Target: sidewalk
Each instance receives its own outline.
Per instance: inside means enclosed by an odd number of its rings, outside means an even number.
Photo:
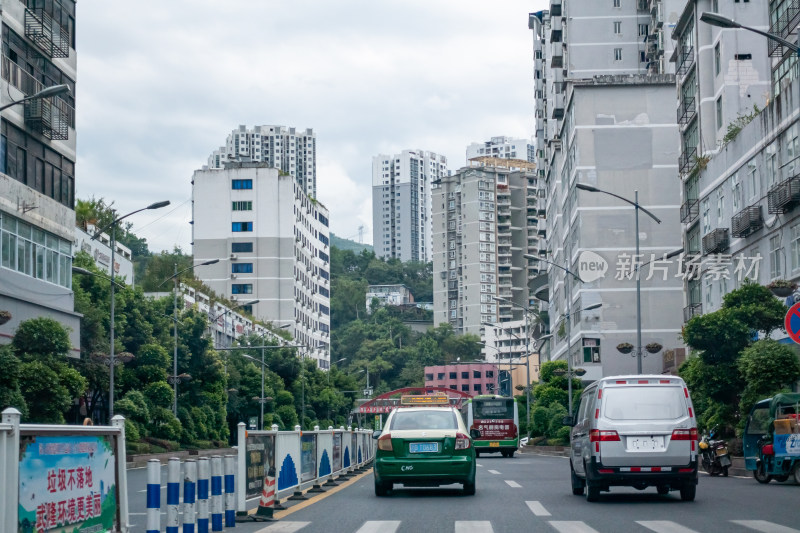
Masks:
[[[569,457],[569,448],[564,446],[539,446],[533,445],[531,446],[523,446],[519,449],[521,453],[528,453],[552,456]],[[745,469],[744,457],[732,457],[732,464],[729,470],[729,476],[733,476],[752,477],[752,472]]]
[[[225,448],[221,449],[193,450],[186,450],[153,454],[131,455],[127,455],[126,469],[141,468],[146,466],[149,460],[154,459],[158,460],[162,464],[167,464],[170,458],[176,457],[181,459],[182,461],[188,458],[209,457],[216,455],[224,456],[237,454],[237,448]]]

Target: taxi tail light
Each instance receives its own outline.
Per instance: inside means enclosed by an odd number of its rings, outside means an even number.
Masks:
[[[378,449],[384,451],[393,451],[392,441],[391,439],[391,435],[387,433],[378,438]]]
[[[471,445],[471,440],[468,436],[461,433],[457,433],[455,443],[455,450],[462,450],[469,449]]]
[[[616,430],[599,430],[595,429],[590,431],[590,442],[618,441],[620,441],[620,438]]]

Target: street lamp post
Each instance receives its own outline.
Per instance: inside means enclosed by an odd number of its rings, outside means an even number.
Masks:
[[[4,110],[18,104],[37,99],[42,99],[69,93],[70,89],[68,85],[57,85],[48,87],[30,96],[0,106],[0,111]]]
[[[96,231],[90,240],[95,240],[107,230],[111,228],[111,273],[110,277],[111,281],[110,291],[110,374],[109,397],[109,424],[113,416],[114,386],[115,345],[114,333],[115,321],[115,285],[114,281],[115,275],[115,256],[116,240],[115,233],[117,224],[122,220],[141,211],[157,209],[170,205],[170,200],[153,203],[144,208],[139,209],[122,216],[118,217],[101,229]]]
[[[173,365],[173,373],[170,379],[173,385],[173,414],[177,418],[177,391],[181,378],[178,374],[177,362],[178,360],[178,314],[177,316],[178,278],[179,275],[198,266],[204,266],[218,263],[220,259],[213,259],[185,268],[179,272],[177,268],[178,264],[174,262],[174,274],[162,282],[159,287],[171,279],[173,280],[173,324],[174,336]]]
[[[600,192],[614,197],[634,206],[635,214],[635,256],[633,261],[635,270],[636,282],[636,306],[637,320],[636,324],[637,334],[637,374],[642,375],[642,344],[641,337],[642,333],[641,318],[641,289],[639,264],[640,258],[639,213],[640,209],[657,223],[660,224],[661,220],[648,210],[640,205],[638,201],[638,190],[633,191],[635,192],[634,202],[628,199],[611,192],[596,188],[590,185],[578,183],[575,188],[589,192]]]
[[[742,29],[756,33],[779,43],[800,56],[800,47],[795,43],[793,43],[777,35],[762,31],[755,28],[743,25],[733,20],[713,12],[703,12],[700,17],[700,20],[710,25],[723,28],[734,29]]]

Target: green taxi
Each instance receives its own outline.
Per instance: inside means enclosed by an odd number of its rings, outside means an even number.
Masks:
[[[382,431],[376,431],[373,436],[377,441],[374,463],[375,495],[385,496],[395,483],[410,487],[427,487],[462,483],[464,494],[475,495],[476,455],[472,440],[480,435],[476,429],[471,436],[458,410],[450,406],[446,396],[430,396],[404,396],[401,400],[401,406],[391,412]]]

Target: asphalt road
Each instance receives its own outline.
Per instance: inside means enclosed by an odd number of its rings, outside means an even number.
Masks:
[[[660,533],[707,532],[739,533],[757,531],[775,533],[800,532],[800,487],[792,482],[759,485],[752,477],[710,477],[701,473],[696,502],[682,502],[677,491],[660,497],[653,488],[642,491],[614,487],[594,504],[571,494],[567,458],[518,453],[514,458],[483,456],[478,459],[477,492],[476,496],[463,496],[459,486],[437,488],[395,488],[388,497],[379,498],[374,495],[372,474],[367,473],[324,494],[275,513],[277,520],[271,523],[238,523],[234,531],[245,533],[337,532],[380,533],[402,532],[415,533],[449,531],[460,533],[550,531],[570,533],[599,532],[655,531]],[[144,485],[146,479],[144,470],[133,470],[128,472],[132,531],[144,531]]]

